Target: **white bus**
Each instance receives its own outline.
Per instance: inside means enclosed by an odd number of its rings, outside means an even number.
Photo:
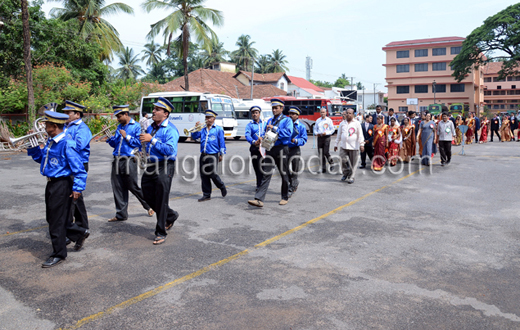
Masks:
[[[249,109],[253,106],[258,106],[262,109],[260,118],[263,120],[272,117],[272,110],[271,103],[266,101],[262,99],[233,99],[233,103],[237,120],[238,126],[236,135],[235,139],[239,139],[245,136],[245,130],[248,123],[252,120],[251,115]]]
[[[175,108],[174,112],[170,113],[169,120],[177,127],[180,137],[180,141],[185,141],[187,137],[184,133],[184,129],[189,129],[195,126],[196,121],[204,123],[205,119],[204,111],[209,108],[215,111],[218,115],[214,124],[221,126],[224,130],[225,137],[234,138],[237,134],[237,122],[232,99],[226,95],[204,93],[192,92],[156,92],[142,98],[141,102],[140,113],[141,118],[148,113],[151,113],[153,109],[153,103],[157,102],[159,96],[167,99],[172,103]]]

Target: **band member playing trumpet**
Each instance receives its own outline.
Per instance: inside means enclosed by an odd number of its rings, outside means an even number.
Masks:
[[[90,153],[90,141],[92,137],[92,134],[88,126],[82,121],[83,113],[86,107],[68,100],[67,99],[65,108],[63,108],[63,112],[69,116],[65,130],[65,134],[76,142],[76,147],[80,156],[86,172],[88,172],[88,165]],[[82,193],[74,204],[74,210],[73,214],[74,220],[73,226],[78,226],[85,229],[89,229],[88,217],[83,197]],[[79,251],[82,247],[84,239],[80,241],[76,241],[74,248],[75,251]]]
[[[293,124],[290,119],[283,115],[284,103],[281,99],[271,99],[272,107],[273,117],[268,120],[266,124],[266,130],[263,135],[264,138],[267,132],[271,131],[277,134],[277,138],[264,160],[264,167],[265,171],[260,186],[255,195],[255,199],[247,201],[250,205],[258,207],[263,207],[263,202],[265,198],[275,166],[277,167],[282,180],[281,195],[282,198],[279,204],[284,205],[288,204],[289,194],[288,163],[287,157],[288,155],[288,148],[293,132]]]
[[[301,156],[301,152],[300,147],[305,145],[308,139],[306,127],[300,123],[298,119],[301,112],[299,108],[295,106],[291,106],[289,112],[289,116],[293,123],[293,131],[290,142],[288,146],[288,158],[289,170],[288,174],[289,182],[289,198],[297,189],[299,184],[298,175],[300,168]]]
[[[53,267],[65,260],[67,256],[66,237],[77,242],[84,241],[89,232],[88,230],[80,227],[74,227],[80,230],[73,230],[70,226],[72,201],[77,200],[85,188],[87,176],[81,157],[76,150],[76,143],[63,133],[64,125],[69,117],[64,114],[51,111],[45,111],[44,121],[46,125],[45,129],[49,138],[43,149],[38,146],[28,149],[27,153],[37,162],[41,164],[40,169],[41,174],[47,178],[47,185],[45,191],[46,214],[53,250],[51,256],[42,264],[43,268]]]
[[[113,106],[114,113],[119,124],[114,135],[105,141],[114,149],[111,176],[111,181],[116,209],[116,213],[114,217],[108,220],[109,222],[120,221],[124,221],[128,219],[128,212],[129,190],[139,200],[145,210],[147,210],[149,216],[153,216],[154,212],[146,202],[143,197],[143,193],[137,182],[137,159],[133,157],[132,152],[135,148],[141,149],[141,143],[139,139],[141,132],[141,126],[133,119],[129,117],[129,105],[121,105],[119,106]]]
[[[167,235],[166,231],[170,229],[179,216],[178,212],[172,210],[169,206],[169,195],[175,170],[175,162],[177,155],[177,150],[179,137],[179,133],[176,127],[168,119],[170,112],[174,111],[174,107],[166,98],[160,97],[154,105],[152,117],[153,122],[147,129],[146,134],[141,134],[140,139],[141,142],[146,142],[146,153],[148,156],[148,163],[143,175],[141,183],[144,199],[156,213],[157,221],[155,233],[154,245],[158,245],[164,243]]]
[[[265,123],[260,119],[261,109],[259,106],[254,106],[249,109],[253,120],[247,124],[245,131],[245,135],[246,139],[251,145],[249,149],[251,156],[251,160],[253,168],[255,172],[256,180],[256,191],[259,188],[263,177],[263,174],[261,168],[263,157],[260,151],[260,147],[262,140],[262,136],[265,130]]]
[[[211,198],[211,193],[212,189],[211,180],[221,191],[222,198],[227,195],[227,190],[225,185],[218,174],[218,162],[222,161],[223,156],[226,152],[224,133],[223,128],[215,124],[217,113],[210,109],[205,110],[206,125],[201,131],[193,132],[190,137],[195,140],[200,138],[200,148],[201,156],[199,162],[203,195],[198,201],[200,202],[209,201]],[[202,125],[197,121],[196,126]]]

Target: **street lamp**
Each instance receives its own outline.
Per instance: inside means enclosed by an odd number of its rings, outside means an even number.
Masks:
[[[434,104],[436,104],[436,84],[435,79],[432,84],[434,96]]]

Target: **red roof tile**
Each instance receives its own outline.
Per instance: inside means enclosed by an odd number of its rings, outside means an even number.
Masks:
[[[254,81],[259,81],[268,83],[269,82],[278,82],[281,78],[281,77],[285,75],[287,80],[290,82],[289,78],[288,78],[284,72],[279,72],[281,73],[267,73],[263,74],[257,73],[254,74]],[[250,72],[244,71],[240,71],[234,75],[234,78],[238,77],[241,74],[245,75],[250,81],[251,79],[252,73]]]
[[[292,84],[296,85],[298,87],[306,89],[311,89],[318,92],[323,92],[325,91],[321,88],[315,85],[303,78],[297,77],[289,76],[290,79]]]

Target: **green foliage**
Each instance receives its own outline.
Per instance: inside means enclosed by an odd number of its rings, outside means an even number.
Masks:
[[[496,14],[486,19],[482,25],[471,32],[466,38],[462,45],[462,50],[454,59],[450,64],[454,70],[452,76],[459,82],[463,80],[471,71],[475,67],[482,65],[492,60],[502,60],[503,64],[502,68],[499,72],[499,80],[510,75],[520,75],[519,66],[520,68],[520,3],[510,6]]]
[[[333,84],[329,82],[325,81],[316,80],[310,79],[310,82],[319,87],[333,88]]]
[[[28,134],[28,131],[33,128],[31,124],[27,122],[18,122],[14,125],[10,119],[9,121],[3,122],[6,124],[7,128],[9,131],[15,138],[23,136]]]
[[[252,71],[253,61],[252,63],[253,58],[258,57],[258,51],[252,46],[256,43],[253,41],[251,41],[251,36],[242,34],[238,39],[235,45],[239,48],[231,53],[230,56],[232,61],[237,64],[237,70],[244,70],[250,72]]]
[[[142,69],[137,63],[139,61],[138,56],[133,54],[133,49],[126,47],[124,50],[118,53],[119,62],[120,68],[116,70],[117,74],[117,78],[123,80],[132,79],[136,79],[140,75],[146,73]]]
[[[350,85],[350,83],[347,78],[345,74],[343,74],[334,82],[333,87],[344,88],[346,87],[344,86]]]
[[[108,127],[110,127],[114,125],[117,125],[117,120],[99,116],[96,115],[94,118],[92,118],[86,122],[87,125],[91,131],[93,135],[100,133],[104,125]]]

